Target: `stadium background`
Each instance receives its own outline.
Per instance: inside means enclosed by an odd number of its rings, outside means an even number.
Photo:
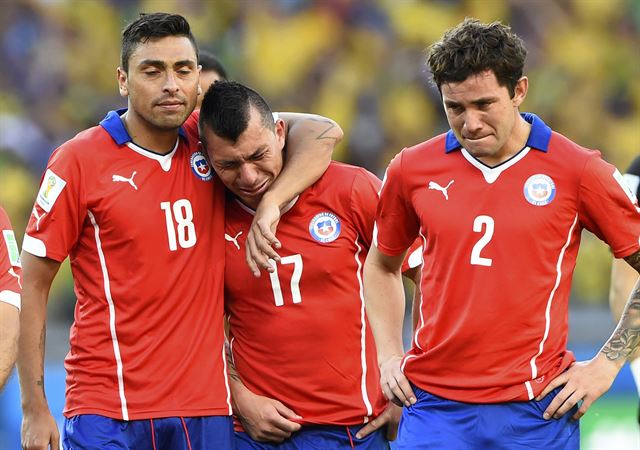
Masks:
[[[526,73],[530,79],[530,92],[522,110],[538,113],[553,128],[585,146],[602,150],[605,158],[623,170],[640,151],[640,1],[636,0],[315,0],[202,0],[0,0],[0,202],[10,215],[20,242],[43,169],[52,150],[80,130],[96,124],[108,110],[126,105],[118,95],[115,74],[119,59],[120,29],[141,11],[179,12],[188,18],[201,47],[217,54],[233,78],[255,88],[265,96],[274,110],[315,112],[338,120],[346,134],[335,155],[337,159],[361,165],[380,175],[391,157],[401,149],[447,129],[437,91],[429,85],[425,64],[425,47],[467,15],[486,21],[503,20],[523,38],[529,52]],[[581,359],[592,357],[614,326],[607,308],[610,262],[608,248],[586,233],[575,275],[571,309],[571,347]],[[594,406],[582,421],[583,449],[640,449],[635,417],[637,395],[627,366],[609,393]],[[65,263],[50,295],[45,385],[52,410],[60,417],[65,386],[62,360],[67,350],[68,328],[73,315],[73,291],[69,269]],[[15,375],[0,398],[0,450],[19,448],[20,401]]]

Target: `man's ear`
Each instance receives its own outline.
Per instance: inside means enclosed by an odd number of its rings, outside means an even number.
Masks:
[[[281,149],[285,147],[287,132],[287,126],[283,119],[277,119],[275,122],[275,134],[278,144]]]
[[[526,76],[522,76],[518,81],[515,87],[514,94],[512,101],[514,107],[518,108],[524,101],[526,97],[528,90],[528,79]]]
[[[117,76],[118,86],[119,92],[122,97],[127,97],[128,95],[128,81],[127,72],[125,71],[120,67],[118,67],[117,70]]]

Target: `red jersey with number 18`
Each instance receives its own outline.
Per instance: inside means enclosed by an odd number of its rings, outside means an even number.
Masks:
[[[224,192],[195,139],[186,137],[182,131],[172,151],[163,156],[134,144],[126,130],[118,112],[112,111],[98,126],[82,132],[53,153],[43,178],[24,241],[24,250],[34,255],[60,261],[70,257],[77,299],[74,322],[70,334],[70,351],[65,360],[67,375],[65,415],[94,414],[125,420],[179,416],[229,415],[231,411],[225,370],[223,313],[224,235]]]
[[[582,229],[588,229],[609,244],[616,257],[625,257],[639,250],[640,216],[635,198],[624,185],[622,177],[615,168],[601,159],[599,153],[582,148],[549,128],[535,115],[523,114],[532,127],[526,147],[507,161],[493,168],[486,166],[461,147],[452,132],[402,151],[389,165],[377,213],[377,246],[384,254],[395,255],[407,248],[418,233],[423,239],[422,298],[420,321],[410,350],[403,361],[404,374],[421,389],[445,398],[464,402],[485,403],[530,400],[540,393],[549,381],[569,366],[575,358],[566,348],[568,328],[568,298]]]
[[[2,235],[0,241],[0,302],[8,303],[20,309],[21,305],[21,299],[20,295],[21,289],[20,281],[21,271],[20,255],[18,246],[16,240],[9,218],[3,208],[0,206],[0,232]]]
[[[229,315],[233,361],[243,382],[253,393],[277,399],[303,417],[302,422],[308,424],[352,425],[363,423],[383,410],[386,404],[379,386],[379,375],[373,338],[366,319],[363,298],[362,269],[370,244],[380,181],[364,169],[333,162],[320,180],[302,193],[293,206],[283,214],[278,226],[278,237],[283,245],[278,254],[283,258],[272,275],[264,273],[257,279],[253,278],[245,262],[244,244],[253,218],[252,211],[231,197],[227,199],[226,233],[225,306]]]

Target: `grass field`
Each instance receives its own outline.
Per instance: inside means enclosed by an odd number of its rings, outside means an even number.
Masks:
[[[640,429],[636,420],[638,404],[637,398],[626,398],[622,396],[605,396],[593,405],[581,421],[581,450],[640,450]]]

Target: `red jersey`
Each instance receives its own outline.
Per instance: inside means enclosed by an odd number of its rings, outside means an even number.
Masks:
[[[225,306],[230,320],[231,346],[234,363],[243,382],[252,392],[278,400],[303,417],[302,422],[308,424],[352,425],[363,423],[383,410],[386,404],[379,386],[379,374],[373,338],[365,314],[363,296],[362,269],[370,245],[380,180],[364,169],[333,162],[321,178],[301,194],[293,206],[283,214],[278,226],[278,237],[283,245],[279,252],[282,258],[274,274],[253,278],[245,262],[244,244],[253,216],[252,211],[231,197],[227,199],[226,232]]]
[[[423,240],[422,294],[420,322],[402,366],[407,377],[419,387],[434,394],[457,401],[484,403],[529,400],[539,394],[550,380],[568,367],[574,360],[573,354],[566,350],[570,286],[582,230],[586,228],[608,243],[616,257],[626,257],[639,249],[640,215],[630,192],[622,187],[623,179],[614,167],[602,160],[599,153],[582,148],[549,128],[535,115],[525,113],[524,118],[533,125],[526,147],[510,159],[491,169],[462,149],[452,132],[402,151],[389,165],[376,217],[378,247],[384,254],[395,255],[406,249],[418,234]]]
[[[20,281],[21,272],[20,253],[10,221],[4,209],[0,206],[0,232],[2,235],[0,241],[0,302],[8,303],[20,309],[21,305],[21,279]]]
[[[37,256],[60,261],[70,257],[77,299],[74,322],[70,334],[70,351],[65,360],[67,375],[65,415],[94,414],[125,420],[174,416],[230,415],[231,411],[226,375],[223,322],[224,230],[224,191],[194,139],[185,137],[182,131],[174,149],[166,155],[156,154],[133,143],[120,118],[121,112],[111,111],[100,124],[79,134],[56,150],[51,157],[39,191],[24,241],[23,249]]]

